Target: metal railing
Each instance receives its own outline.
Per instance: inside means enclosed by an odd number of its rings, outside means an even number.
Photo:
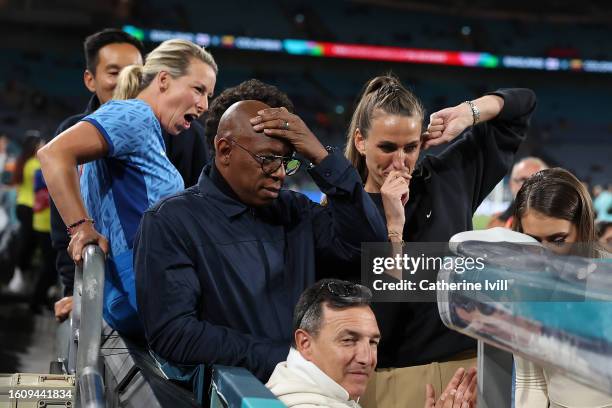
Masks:
[[[105,255],[98,246],[90,245],[83,250],[83,264],[75,268],[73,308],[70,321],[70,345],[65,363],[66,370],[76,378],[76,389],[75,406],[83,408],[105,408],[108,402],[112,407],[116,396],[112,394],[119,385],[109,383],[109,395],[105,396],[105,386],[99,361],[102,337],[103,317],[103,302],[105,278]],[[285,406],[258,380],[244,368],[232,367],[214,366],[211,388],[211,407],[281,408]],[[133,382],[131,378],[147,378],[152,372],[146,363],[134,370],[135,376],[124,372],[121,381],[127,381],[122,387],[146,390],[148,401],[156,401],[159,406],[194,406],[195,402],[192,395],[183,395],[178,388],[174,394],[166,389],[162,394],[164,398],[160,399],[153,389],[159,389],[159,384],[154,382],[150,383],[146,380]],[[112,340],[119,343],[111,346],[128,348],[120,337]],[[137,364],[139,352],[129,356],[132,365]],[[168,399],[167,395],[175,395],[174,399]],[[108,356],[103,359],[105,365],[108,358],[113,358]],[[168,387],[177,387],[173,384],[168,382]],[[147,389],[143,384],[149,384]],[[144,358],[150,357],[147,353]]]
[[[73,308],[71,315],[71,339],[66,370],[77,377],[77,404],[84,408],[101,408],[105,406],[104,383],[98,365],[98,359],[100,352],[102,324],[103,320],[102,314],[103,304],[105,272],[105,255],[97,245],[88,245],[83,252],[83,265],[75,268]]]

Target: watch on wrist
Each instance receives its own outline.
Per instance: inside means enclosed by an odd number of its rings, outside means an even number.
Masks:
[[[324,149],[330,154],[332,154],[338,150],[338,148],[334,146],[326,145],[328,146],[324,146]],[[310,162],[308,167],[311,169],[315,167],[316,166],[314,163]]]
[[[330,154],[332,154],[337,151],[337,147],[328,145],[324,147],[326,151]]]

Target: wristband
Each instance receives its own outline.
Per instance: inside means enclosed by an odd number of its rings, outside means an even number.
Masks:
[[[93,226],[94,223],[95,225],[95,221],[93,219],[89,218],[83,218],[68,226],[67,228],[67,232],[71,237],[72,235],[72,229],[86,222],[91,222]]]

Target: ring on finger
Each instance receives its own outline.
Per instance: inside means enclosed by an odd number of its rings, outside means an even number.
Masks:
[[[289,130],[290,128],[289,122],[287,121],[285,121],[284,124],[284,128],[285,130]]]

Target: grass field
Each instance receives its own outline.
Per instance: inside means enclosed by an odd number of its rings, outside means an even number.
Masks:
[[[475,215],[473,218],[473,224],[474,230],[486,229],[485,228],[490,218],[490,216],[486,215]]]

